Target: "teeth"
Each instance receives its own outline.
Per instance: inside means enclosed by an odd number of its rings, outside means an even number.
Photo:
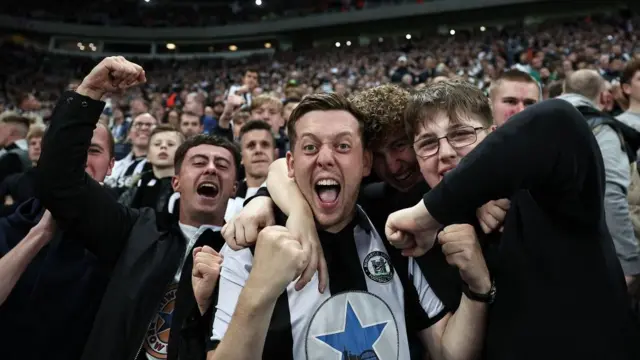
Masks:
[[[214,184],[210,183],[204,183],[200,185],[201,188],[206,187],[214,188],[215,190],[216,186]]]
[[[322,179],[317,182],[316,185],[325,186],[335,186],[339,185],[337,181],[330,179]]]

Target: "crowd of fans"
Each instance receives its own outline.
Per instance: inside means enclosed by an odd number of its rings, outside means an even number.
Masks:
[[[119,26],[172,27],[194,27],[219,26],[251,22],[268,21],[326,13],[354,11],[383,6],[391,6],[403,3],[413,3],[413,0],[324,0],[316,1],[284,0],[266,1],[244,0],[213,2],[198,0],[185,3],[180,1],[152,0],[147,1],[139,0],[123,1],[116,3],[110,0],[90,2],[69,1],[59,4],[34,4],[29,1],[17,4],[4,4],[0,6],[0,11],[4,14],[30,19],[62,22],[76,24]]]
[[[633,359],[637,347],[638,289],[640,273],[640,176],[637,167],[640,139],[640,23],[637,18],[590,18],[544,24],[531,28],[488,29],[478,34],[416,38],[401,44],[385,40],[365,46],[334,47],[233,61],[209,60],[129,62],[117,56],[102,61],[46,54],[8,43],[3,44],[3,93],[0,140],[1,259],[30,259],[0,263],[0,271],[16,271],[0,290],[0,316],[22,324],[5,338],[19,340],[33,323],[43,322],[36,335],[50,331],[72,313],[80,314],[44,342],[66,359],[105,358],[166,359],[171,352],[182,359],[242,358],[262,350],[265,358],[301,358],[309,345],[295,337],[306,315],[343,316],[345,335],[354,324],[383,338],[383,331],[359,318],[355,295],[334,315],[308,291],[327,286],[333,301],[342,290],[375,292],[376,286],[391,283],[406,290],[388,292],[384,301],[403,303],[404,317],[391,305],[403,340],[392,341],[403,358],[425,346],[435,359],[468,359],[484,351],[489,359],[533,358],[551,351],[564,357]],[[358,285],[341,285],[350,269],[344,260],[321,253],[330,240],[352,236],[359,245],[358,227],[373,227],[394,246],[426,262],[399,263],[391,246],[381,245],[355,264],[367,274]],[[446,259],[420,252],[419,233],[435,236],[435,229],[406,226],[409,216],[436,217],[447,226],[476,210],[478,227],[446,226],[437,241]],[[361,359],[369,352],[382,359],[374,343],[354,345],[306,318],[318,342],[347,354],[357,350]],[[314,220],[320,228],[329,221],[340,229],[320,232],[321,247],[312,241],[310,259],[300,260],[304,249],[272,240],[315,234]],[[231,316],[236,308],[251,309],[247,297],[262,300],[267,292],[274,302],[259,311],[274,314],[264,319]],[[63,309],[42,319],[28,312],[26,298],[36,302],[45,299]],[[63,238],[85,245],[91,252],[78,252],[63,241],[46,248],[57,223],[65,230]],[[258,228],[277,223],[288,226],[291,237],[272,228],[262,233],[254,252],[242,253],[242,247],[256,242]],[[533,232],[566,258],[529,248]],[[269,215],[274,205],[290,218],[247,225]],[[297,294],[288,283],[299,276],[313,287]],[[71,262],[78,266],[63,275],[75,281],[38,275],[57,273]],[[446,251],[457,245],[473,255],[462,259]],[[20,235],[38,245],[15,252]],[[25,350],[6,347],[1,358],[14,359]],[[499,241],[524,248],[494,248],[491,236],[503,237]],[[73,301],[67,305],[65,295],[56,286],[73,288]],[[545,304],[520,299],[518,289]],[[496,310],[487,314],[485,305],[499,298]],[[553,266],[578,272],[560,277]],[[467,153],[472,158],[447,175]],[[481,249],[467,238],[488,240]],[[580,315],[599,304],[605,311]],[[219,274],[222,252],[228,273]],[[579,125],[586,120],[596,140]],[[522,221],[505,222],[507,211]],[[357,217],[350,225],[339,223],[353,214]],[[50,257],[35,256],[44,247]],[[627,296],[636,298],[627,312]],[[419,328],[419,340],[408,333]],[[508,317],[516,311],[520,324]],[[324,177],[308,174],[318,168]],[[555,297],[562,307],[544,299]],[[320,116],[329,126],[316,125]],[[254,292],[258,283],[268,290]],[[532,331],[542,334],[527,341]],[[367,159],[364,144],[373,152]],[[484,338],[486,316],[490,325]],[[414,237],[395,237],[402,232]]]

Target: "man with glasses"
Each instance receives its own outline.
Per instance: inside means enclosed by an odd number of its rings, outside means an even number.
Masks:
[[[135,118],[132,123],[128,137],[132,145],[132,149],[130,153],[122,159],[116,162],[111,175],[105,179],[105,184],[110,187],[122,192],[132,185],[132,180],[138,175],[146,171],[151,170],[151,165],[147,162],[146,158],[149,145],[150,135],[157,124],[157,120],[149,113],[143,113]]]
[[[602,193],[605,185],[602,157],[597,144],[582,116],[565,101],[550,100],[519,113],[488,137],[491,110],[483,93],[472,85],[461,82],[444,82],[431,85],[411,97],[405,117],[408,134],[412,135],[422,174],[432,189],[417,205],[390,215],[385,228],[386,238],[406,255],[422,259],[433,250],[435,238],[440,241],[450,226],[439,232],[443,225],[467,223],[475,208],[488,200],[509,197],[512,203],[499,239],[486,238],[483,242],[485,257],[498,292],[489,313],[484,356],[489,359],[638,359],[638,326],[632,322],[621,269],[605,221]]]

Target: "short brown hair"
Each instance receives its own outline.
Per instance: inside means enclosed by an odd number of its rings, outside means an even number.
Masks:
[[[252,99],[251,106],[251,111],[255,111],[254,110],[259,108],[263,105],[265,104],[272,103],[277,106],[278,109],[281,114],[283,111],[283,105],[281,101],[276,97],[264,94],[256,97]]]
[[[565,79],[563,89],[564,93],[578,94],[583,96],[590,100],[596,100],[605,88],[606,82],[604,78],[595,70],[580,69],[574,72]]]
[[[411,95],[405,113],[405,129],[410,139],[414,138],[423,122],[430,121],[441,112],[446,113],[452,124],[460,123],[462,116],[472,116],[483,124],[483,126],[489,127],[493,123],[491,108],[488,99],[480,89],[473,85],[465,81],[448,81],[429,84],[422,90],[416,92]]]
[[[2,122],[6,124],[11,124],[16,126],[20,131],[21,136],[25,138],[29,130],[31,124],[31,120],[29,118],[15,114],[10,114],[2,117]]]
[[[636,72],[640,71],[640,60],[636,59],[633,59],[626,64],[623,70],[621,75],[620,82],[622,84],[630,84]],[[628,98],[627,94],[623,92],[624,96]]]
[[[251,116],[249,112],[243,111],[239,111],[233,115],[232,122],[233,120],[234,126],[238,121],[247,122],[250,118]]]
[[[494,81],[490,87],[489,91],[489,95],[492,99],[497,89],[506,81],[525,83],[531,83],[536,85],[540,94],[541,89],[540,84],[529,74],[525,72],[515,69],[511,69],[502,74],[499,78]]]
[[[404,130],[404,114],[411,93],[395,85],[386,84],[363,91],[349,98],[353,106],[363,113],[366,127],[371,137],[370,140],[372,144],[381,145],[386,140],[388,136],[393,136],[399,132]]]
[[[223,137],[214,135],[198,134],[184,141],[177,149],[174,158],[174,166],[176,174],[178,174],[182,165],[187,152],[192,148],[201,145],[210,145],[224,148],[228,150],[233,156],[236,174],[237,176],[241,160],[240,152],[236,144]]]
[[[297,136],[295,126],[298,120],[308,113],[315,111],[323,111],[340,110],[348,112],[355,117],[359,124],[359,128],[362,139],[363,146],[367,147],[369,143],[369,137],[368,132],[365,127],[365,116],[343,96],[333,93],[317,93],[305,97],[296,107],[292,112],[289,120],[287,124],[287,132],[289,137],[291,151],[295,146],[295,142]]]
[[[271,125],[266,122],[262,120],[252,120],[245,123],[242,127],[239,133],[239,137],[241,142],[243,136],[247,133],[252,131],[259,130],[265,130],[270,134],[273,141],[274,148],[276,144],[275,136],[273,134]]]
[[[45,128],[43,125],[35,124],[30,127],[30,128],[28,133],[26,137],[27,142],[34,138],[41,138],[43,137],[45,132]]]
[[[150,134],[149,139],[151,139],[156,135],[160,133],[169,132],[174,132],[178,133],[179,137],[181,143],[185,141],[185,139],[184,135],[173,126],[169,124],[159,124],[154,128]]]

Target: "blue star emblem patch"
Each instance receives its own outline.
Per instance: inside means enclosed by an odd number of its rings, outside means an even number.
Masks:
[[[311,319],[307,332],[306,343],[306,354],[308,360],[399,360],[399,340],[398,325],[390,308],[382,299],[373,294],[360,291],[352,291],[338,294],[328,299],[320,306]]]
[[[354,356],[359,356],[368,351],[373,351],[373,346],[380,336],[388,322],[366,326],[362,325],[357,315],[350,304],[347,300],[347,309],[345,321],[345,331],[330,334],[317,336],[315,337],[337,350],[343,353],[344,357],[350,359]]]

